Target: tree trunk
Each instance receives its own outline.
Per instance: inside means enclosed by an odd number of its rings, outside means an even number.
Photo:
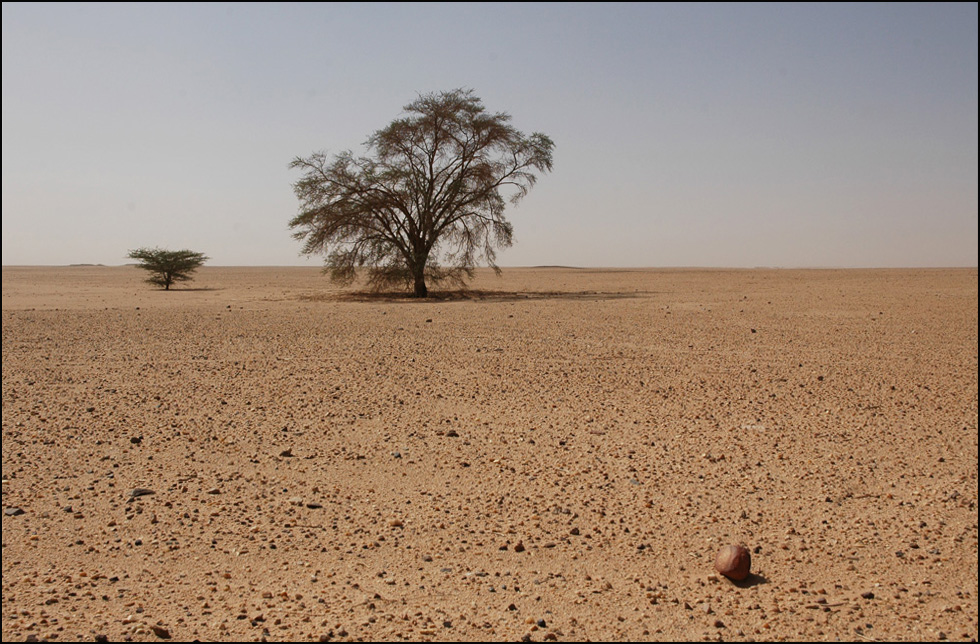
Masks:
[[[418,298],[426,298],[428,293],[427,288],[425,284],[423,271],[419,271],[414,277],[414,296]]]
[[[411,272],[414,280],[414,297],[421,298],[427,298],[428,292],[425,282],[425,267],[427,263],[428,251],[422,249],[416,248],[409,266]]]

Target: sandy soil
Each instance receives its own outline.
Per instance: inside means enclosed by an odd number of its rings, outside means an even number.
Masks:
[[[313,268],[206,268],[181,291],[154,291],[134,267],[3,268],[2,639],[268,640],[741,640],[976,640],[978,633],[978,445],[977,270],[775,271],[514,269],[478,276],[476,297],[431,301],[346,297]],[[752,578],[738,585],[713,573],[713,560],[721,545],[742,542],[752,550]]]

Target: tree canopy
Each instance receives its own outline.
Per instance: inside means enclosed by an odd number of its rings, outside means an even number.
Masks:
[[[190,280],[193,272],[209,259],[202,253],[186,250],[172,251],[156,248],[152,249],[141,248],[129,252],[128,257],[139,261],[138,267],[151,273],[146,282],[160,286],[167,290],[176,282]]]
[[[428,296],[427,282],[464,284],[481,260],[496,270],[496,249],[512,245],[513,228],[504,216],[506,203],[517,204],[537,181],[534,172],[551,171],[554,142],[539,131],[527,136],[510,125],[510,114],[487,112],[472,90],[457,89],[452,91],[426,94],[404,107],[405,114],[366,139],[367,156],[345,151],[330,157],[323,151],[294,159],[289,166],[305,173],[293,186],[301,210],[290,222],[295,238],[304,242],[302,253],[326,255],[325,268],[336,283],[351,284],[359,268],[367,268],[368,283],[377,290],[403,283],[419,298]]]

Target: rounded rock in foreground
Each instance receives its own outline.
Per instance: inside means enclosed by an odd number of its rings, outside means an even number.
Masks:
[[[721,548],[716,558],[715,565],[715,569],[721,574],[735,581],[744,581],[749,575],[751,559],[749,551],[743,546],[739,545],[728,545]]]

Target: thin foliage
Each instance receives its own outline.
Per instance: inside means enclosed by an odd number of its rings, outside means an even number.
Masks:
[[[427,283],[447,282],[462,287],[480,261],[496,269],[496,249],[512,245],[513,228],[504,216],[505,205],[518,203],[536,183],[536,173],[551,171],[554,142],[543,133],[524,134],[512,127],[507,113],[488,113],[472,90],[457,90],[423,95],[403,108],[406,113],[366,140],[367,156],[356,156],[350,150],[329,157],[324,151],[292,160],[290,168],[302,170],[304,176],[292,186],[301,204],[299,213],[289,222],[296,239],[303,241],[302,254],[325,254],[325,268],[336,283],[353,283],[359,269],[367,268],[368,285],[377,290],[403,285],[414,290],[416,297],[427,296]]]

